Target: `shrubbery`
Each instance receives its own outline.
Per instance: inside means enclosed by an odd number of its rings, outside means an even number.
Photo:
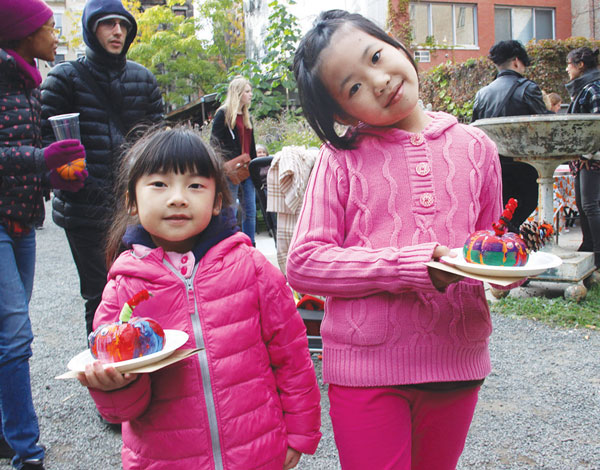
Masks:
[[[495,78],[496,69],[493,63],[486,57],[471,59],[459,64],[445,63],[420,74],[420,80],[421,98],[425,104],[431,104],[433,110],[450,112],[463,122],[469,122],[471,118],[473,100],[477,91]],[[564,103],[569,103],[570,99],[564,85],[569,80],[566,71],[566,57],[569,51],[584,46],[595,48],[600,48],[600,41],[580,37],[563,40],[541,40],[535,43],[531,42],[525,45],[532,64],[528,67],[525,75],[535,81],[546,93],[555,92],[561,95]]]
[[[277,152],[283,147],[292,145],[311,147],[319,147],[321,143],[319,139],[303,117],[284,112],[279,118],[266,118],[256,122],[254,131],[256,143],[261,143],[267,146],[270,155]]]

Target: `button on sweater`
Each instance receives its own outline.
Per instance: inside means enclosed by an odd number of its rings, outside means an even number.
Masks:
[[[358,129],[358,149],[341,151],[324,145],[313,171],[288,257],[287,274],[289,283],[300,292],[327,296],[325,314],[321,330],[324,348],[323,375],[326,382],[349,386],[379,386],[482,379],[491,371],[488,342],[492,327],[482,282],[465,279],[440,292],[432,285],[425,262],[430,261],[435,246],[461,247],[471,232],[489,227],[501,214],[501,174],[496,145],[479,129],[459,124],[454,117],[444,113],[428,113],[433,120],[420,134],[414,134],[398,129],[380,129],[363,126]]]

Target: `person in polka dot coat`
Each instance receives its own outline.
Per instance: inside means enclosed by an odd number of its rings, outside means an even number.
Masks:
[[[0,458],[12,458],[13,467],[19,469],[44,469],[44,448],[38,444],[40,433],[32,399],[29,366],[33,337],[28,308],[33,286],[35,259],[35,227],[44,222],[44,196],[48,195],[51,187],[72,191],[80,190],[88,173],[80,172],[75,181],[62,180],[56,169],[72,160],[85,157],[85,149],[78,140],[61,141],[42,148],[40,86],[41,78],[34,59],[54,60],[58,41],[55,32],[55,22],[52,11],[42,0],[0,0],[0,120],[0,399]]]

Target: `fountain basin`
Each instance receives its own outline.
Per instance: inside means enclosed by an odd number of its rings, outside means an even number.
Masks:
[[[557,166],[564,161],[576,159],[581,155],[597,152],[600,148],[600,114],[552,114],[488,118],[475,121],[470,125],[482,129],[496,144],[500,155],[531,164],[538,172],[539,195],[538,204],[540,221],[553,221],[553,173]],[[566,282],[577,282],[587,279],[594,270],[593,253],[581,252],[575,257],[570,256],[561,266],[539,276],[539,280]],[[565,291],[565,297],[570,296],[569,292],[576,288],[581,289],[583,298],[587,291],[583,285],[569,287]],[[556,252],[558,248],[552,243],[548,243],[544,251]]]
[[[511,157],[521,157],[525,161],[530,161],[536,157],[541,157],[546,160],[568,160],[580,155],[594,152],[600,149],[600,114],[553,114],[551,115],[535,115],[502,117],[481,119],[470,124],[483,130],[496,144],[500,155]]]

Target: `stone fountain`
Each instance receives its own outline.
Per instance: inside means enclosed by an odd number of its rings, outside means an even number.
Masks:
[[[553,114],[489,118],[476,121],[472,125],[481,129],[496,143],[500,155],[513,157],[517,160],[531,164],[538,171],[539,197],[539,219],[552,222],[553,218],[553,172],[561,163],[578,158],[579,155],[591,153],[600,149],[600,114]],[[594,270],[593,254],[562,250],[551,242],[545,249],[558,255],[564,260],[562,265],[536,277],[536,280],[576,283],[587,279]],[[566,297],[578,290],[580,293],[583,286],[574,289],[570,286],[565,291]]]

